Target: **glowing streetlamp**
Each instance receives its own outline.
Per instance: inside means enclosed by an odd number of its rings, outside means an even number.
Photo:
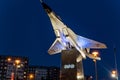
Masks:
[[[112,70],[111,75],[111,77],[115,79],[116,80],[118,80],[118,73],[117,64],[116,53],[116,49],[114,45],[114,58],[115,66],[115,70]]]
[[[98,80],[97,70],[97,66],[96,57],[98,57],[99,53],[98,51],[94,51],[93,50],[92,55],[96,58],[94,59],[93,60],[95,64],[95,68],[96,80]]]
[[[16,59],[14,63],[15,69],[15,80],[17,80],[17,76],[18,78],[17,73],[17,69],[21,67],[20,66],[21,60],[20,59]]]
[[[29,74],[29,79],[32,80],[34,79],[34,74]]]
[[[94,57],[98,57],[99,53],[98,51],[93,51],[92,53]],[[95,58],[95,60],[96,60],[96,59]]]
[[[16,60],[15,61],[16,66],[17,65],[20,64],[21,61],[18,59]]]
[[[111,77],[117,80],[118,80],[118,75],[116,70],[112,70],[111,75]]]
[[[9,58],[7,58],[7,61],[10,62],[12,60],[9,56]]]

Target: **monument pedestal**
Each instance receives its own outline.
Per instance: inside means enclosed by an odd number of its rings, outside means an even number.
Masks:
[[[61,68],[61,79],[59,80],[84,80],[84,72],[83,71],[82,58],[81,61],[77,62],[77,60],[76,60],[79,54],[80,54],[77,50],[73,48],[74,49],[68,50],[63,50],[61,54],[61,59],[62,57],[61,61],[62,59]]]

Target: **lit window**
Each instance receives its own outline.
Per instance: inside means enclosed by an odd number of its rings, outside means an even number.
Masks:
[[[26,76],[23,77],[26,78]]]
[[[27,63],[27,61],[24,62]]]
[[[5,66],[4,69],[7,69]]]
[[[26,72],[23,73],[26,74]]]
[[[21,68],[22,67],[25,65],[21,64]]]

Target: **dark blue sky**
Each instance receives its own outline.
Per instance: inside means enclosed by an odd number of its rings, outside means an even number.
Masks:
[[[48,66],[52,65],[59,66],[60,64],[60,54],[51,56],[47,53],[47,51],[55,39],[55,36],[50,22],[48,17],[42,7],[39,0],[0,0],[0,54],[3,55],[11,55],[28,56],[30,59],[30,64],[39,65],[44,65]],[[108,72],[114,68],[114,57],[113,45],[115,45],[117,50],[116,51],[117,56],[118,70],[120,70],[120,65],[119,61],[120,53],[119,49],[120,47],[120,17],[120,1],[118,0],[73,0],[66,1],[64,0],[44,0],[62,19],[66,25],[67,24],[76,34],[92,39],[105,43],[107,45],[108,49],[104,50],[100,50],[100,55],[102,59],[102,60],[98,62],[98,69],[99,79],[103,77],[109,76]],[[91,75],[94,71],[94,65],[92,61],[93,60],[86,59],[88,60],[84,60],[85,74]]]

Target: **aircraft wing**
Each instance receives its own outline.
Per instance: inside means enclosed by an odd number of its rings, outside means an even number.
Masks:
[[[83,48],[93,48],[98,49],[103,48],[107,48],[105,44],[99,42],[89,39],[85,38],[81,36],[78,36],[77,34],[77,39],[76,40],[79,46]]]
[[[59,41],[59,39],[56,39],[50,48],[49,47],[48,53],[52,55],[52,54],[56,54],[61,52],[64,48],[62,45]]]

